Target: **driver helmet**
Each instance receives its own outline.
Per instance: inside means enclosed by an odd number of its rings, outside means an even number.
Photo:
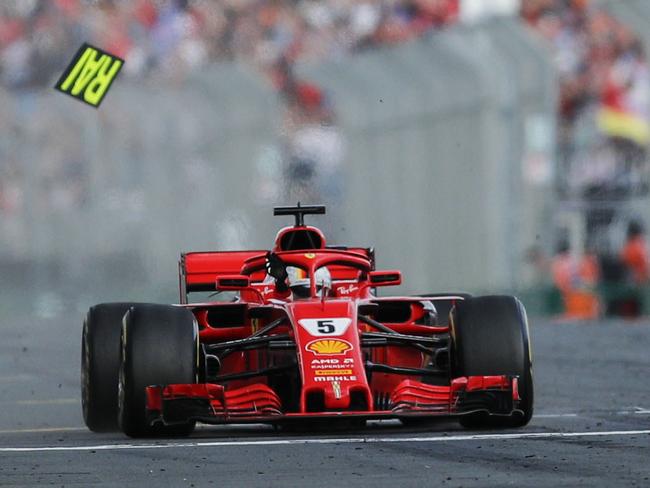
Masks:
[[[289,286],[295,298],[309,298],[310,294],[310,279],[308,278],[307,271],[300,268],[289,266],[287,269],[288,280]],[[315,273],[315,281],[317,293],[317,296],[322,296],[326,289],[330,290],[332,285],[330,273],[326,267],[320,267]]]

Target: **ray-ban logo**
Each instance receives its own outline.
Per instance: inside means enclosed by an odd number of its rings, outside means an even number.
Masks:
[[[101,103],[116,76],[125,62],[121,59],[89,44],[84,43],[75,55],[73,59],[60,78],[55,86],[56,89],[90,105],[97,108]]]

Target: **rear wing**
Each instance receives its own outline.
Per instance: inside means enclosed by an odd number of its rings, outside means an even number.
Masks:
[[[184,304],[188,303],[188,294],[192,292],[205,292],[216,291],[216,280],[218,276],[239,274],[246,260],[265,255],[269,251],[263,250],[254,250],[252,251],[218,251],[181,253],[179,264],[179,275],[180,303]],[[374,248],[352,248],[340,246],[330,248],[358,253],[368,258],[374,270]],[[332,280],[353,278],[342,268],[331,267]],[[266,273],[262,270],[251,275],[252,281],[262,281]]]

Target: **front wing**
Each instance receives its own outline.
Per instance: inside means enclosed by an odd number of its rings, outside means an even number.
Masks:
[[[353,417],[371,419],[418,417],[455,416],[478,412],[507,416],[517,413],[520,400],[517,377],[505,376],[472,376],[455,378],[449,386],[436,386],[409,379],[401,381],[388,398],[366,411],[353,410],[313,412],[283,412],[280,399],[270,387],[262,383],[230,390],[219,384],[180,384],[148,386],[146,390],[147,418],[152,423],[177,424],[193,420],[210,424],[241,423],[276,423],[298,419],[308,419]]]

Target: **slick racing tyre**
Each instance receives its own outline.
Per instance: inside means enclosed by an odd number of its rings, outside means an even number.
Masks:
[[[118,379],[120,348],[120,335],[123,317],[129,308],[135,305],[134,303],[105,303],[96,305],[90,308],[84,321],[82,337],[81,368],[81,391],[83,416],[85,423],[90,430],[96,432],[118,431],[117,414]]]
[[[149,425],[146,415],[145,387],[152,385],[181,384],[195,383],[197,379],[198,361],[198,327],[192,313],[183,308],[166,305],[142,305],[131,308],[126,314],[121,332],[118,401],[118,420],[120,428],[129,437],[188,436],[194,430],[194,422],[166,426],[161,424]]]
[[[486,413],[480,412],[460,416],[461,425],[469,428],[492,427],[522,427],[530,421],[533,411],[533,386],[532,363],[528,325],[526,313],[522,304],[517,298],[510,296],[484,296],[469,298],[457,304],[452,312],[450,358],[452,377],[465,376],[515,375],[519,377],[519,394],[521,398],[517,412],[511,416],[490,416]]]

